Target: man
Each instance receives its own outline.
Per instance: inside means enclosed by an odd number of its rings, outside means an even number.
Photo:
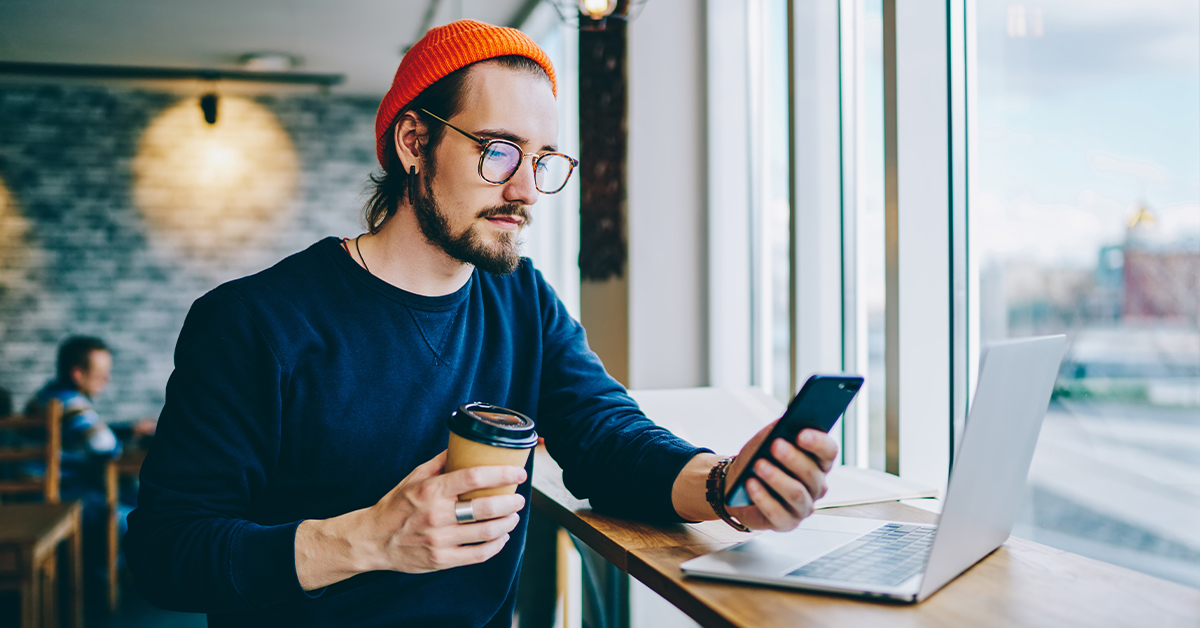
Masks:
[[[377,153],[384,172],[366,209],[367,234],[348,240],[327,239],[256,275],[221,286],[195,303],[181,333],[158,436],[143,469],[139,509],[132,514],[127,554],[140,586],[153,602],[177,609],[209,613],[209,625],[506,626],[511,623],[530,489],[527,468],[495,466],[443,473],[449,412],[463,402],[484,401],[532,416],[572,491],[602,511],[658,522],[713,519],[726,511],[718,495],[710,506],[704,485],[711,474],[740,469],[652,424],[587,347],[583,332],[536,270],[518,255],[517,237],[539,195],[560,190],[574,163],[556,152],[555,74],[543,51],[519,31],[464,20],[432,30],[406,54],[377,114]],[[758,505],[726,512],[727,520],[754,528],[790,529],[810,512],[837,448],[824,434],[805,432],[799,442],[812,456],[781,440],[772,447],[787,473],[765,462],[755,469],[782,502],[753,480],[749,492]],[[520,483],[517,494],[483,497],[455,507],[460,493]]]
[[[122,448],[110,425],[99,416],[92,404],[111,382],[112,355],[107,345],[99,338],[84,336],[73,336],[61,343],[58,350],[55,376],[29,402],[28,412],[39,411],[53,399],[62,403],[62,448],[60,472],[60,496],[63,501],[77,500],[83,502],[83,523],[85,538],[85,565],[89,578],[104,578],[107,574],[105,559],[107,544],[105,540],[107,507],[103,470],[106,462],[120,455]],[[129,507],[122,504],[118,508],[118,534],[124,534]],[[138,434],[153,431],[152,423],[141,422],[131,428]],[[25,472],[38,475],[45,474],[43,463],[31,463]]]
[[[93,402],[111,382],[112,356],[108,347],[101,339],[87,336],[73,336],[62,342],[57,353],[56,374],[29,402],[29,413],[39,411],[53,399],[62,403],[62,455],[60,487],[63,499],[84,499],[86,520],[93,504],[93,498],[97,498],[101,517],[105,506],[102,469],[103,463],[119,455],[121,446],[113,431],[94,409]]]

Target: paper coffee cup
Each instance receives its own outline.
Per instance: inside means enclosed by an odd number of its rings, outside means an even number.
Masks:
[[[470,467],[500,465],[525,466],[531,449],[537,444],[537,438],[533,420],[515,411],[485,403],[474,402],[460,405],[450,416],[448,422],[450,432],[447,459],[445,471],[450,472]],[[459,500],[465,501],[479,497],[515,493],[517,484],[502,487],[472,491],[459,496]]]

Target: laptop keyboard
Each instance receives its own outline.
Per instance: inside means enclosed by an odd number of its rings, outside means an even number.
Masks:
[[[936,527],[931,526],[892,524],[885,525],[828,554],[793,571],[787,575],[890,586],[898,585],[922,570],[929,551]]]

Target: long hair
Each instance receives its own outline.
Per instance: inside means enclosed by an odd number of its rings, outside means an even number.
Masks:
[[[448,120],[462,110],[467,91],[469,71],[475,64],[470,64],[445,76],[420,93],[402,109],[388,127],[384,154],[386,165],[382,171],[371,174],[367,186],[370,196],[363,209],[363,220],[370,233],[377,233],[395,213],[401,202],[407,198],[409,186],[409,174],[405,171],[396,150],[394,138],[396,126],[407,111],[415,111],[428,127],[425,143],[419,145],[420,154],[427,162],[425,176],[431,174],[435,167],[435,151],[444,136],[445,126],[419,112],[425,109]],[[549,79],[544,70],[538,63],[524,56],[508,55],[478,62],[497,61],[504,67],[540,75]]]

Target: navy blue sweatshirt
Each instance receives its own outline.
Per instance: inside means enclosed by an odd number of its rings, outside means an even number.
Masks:
[[[222,285],[194,302],[182,328],[154,444],[142,469],[138,507],[130,516],[124,551],[141,591],[155,604],[170,609],[208,613],[211,626],[398,626],[508,626],[511,620],[528,512],[529,482],[518,488],[528,501],[520,522],[503,551],[485,563],[419,575],[382,571],[365,573],[315,592],[302,591],[295,571],[294,534],[301,520],[328,518],[373,505],[416,467],[446,449],[448,414],[462,402],[482,401],[514,409],[533,418],[551,453],[563,468],[566,487],[601,511],[654,522],[679,521],[671,505],[671,485],[683,466],[699,450],[651,423],[586,345],[585,334],[528,259],[510,276],[476,272],[459,291],[440,297],[418,296],[385,283],[358,266],[330,237],[260,273]]]

